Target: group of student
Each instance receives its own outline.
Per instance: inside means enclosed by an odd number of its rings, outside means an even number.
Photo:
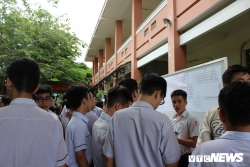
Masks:
[[[250,139],[250,77],[248,69],[240,65],[230,66],[224,73],[222,77],[224,87],[218,95],[218,105],[208,111],[205,116],[201,131],[199,131],[199,122],[197,118],[186,110],[187,100],[187,93],[183,90],[176,90],[171,93],[172,104],[176,114],[170,119],[166,115],[156,111],[159,105],[164,104],[167,88],[166,80],[154,73],[144,75],[139,88],[135,79],[123,79],[115,86],[108,90],[104,111],[95,106],[94,97],[89,88],[82,86],[71,86],[66,92],[64,99],[68,101],[60,116],[60,120],[49,110],[52,93],[48,85],[39,85],[40,70],[37,63],[30,59],[22,58],[11,63],[7,70],[7,89],[11,102],[9,106],[0,109],[0,166],[26,167],[41,166],[51,167],[55,166],[70,167],[115,167],[182,167],[191,166],[206,167],[227,166],[231,167],[238,166],[250,166],[250,153],[249,149]],[[213,153],[243,153],[243,162],[189,162],[189,155],[209,155]],[[34,92],[37,96],[38,107],[32,99]]]

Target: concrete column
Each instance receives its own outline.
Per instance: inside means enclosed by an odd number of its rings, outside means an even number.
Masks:
[[[98,58],[95,58],[95,76],[98,72]]]
[[[105,65],[107,65],[107,61],[110,59],[111,55],[111,38],[106,38],[105,47]]]
[[[136,31],[138,27],[139,27],[142,22],[142,0],[132,0],[132,47],[131,64],[131,78],[138,80],[142,78],[141,74],[141,70],[137,68],[136,47]]]
[[[115,29],[115,68],[117,68],[118,61],[117,58],[117,52],[120,47],[122,44],[122,22],[121,20],[117,20],[116,22]],[[115,84],[114,86],[116,86]]]
[[[99,61],[99,72],[100,70],[103,66],[103,50],[99,50],[98,63]]]
[[[169,48],[168,49],[168,72],[171,73],[186,68],[187,65],[186,60],[186,47],[184,46],[180,46],[180,35],[177,31],[176,18],[177,18],[176,13],[176,0],[168,0],[167,9],[167,17],[172,19],[173,20],[172,25],[167,27],[169,36],[168,37],[168,44]]]
[[[94,66],[94,61],[92,61],[92,83],[95,83],[95,72],[94,69],[95,71]]]

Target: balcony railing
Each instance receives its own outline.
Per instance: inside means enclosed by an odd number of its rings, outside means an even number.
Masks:
[[[109,64],[113,59],[114,57],[115,59],[115,53],[107,62],[106,64]]]
[[[132,41],[132,36],[130,36],[121,46],[118,50],[117,53],[121,52],[125,47],[128,43]]]
[[[144,21],[138,28],[136,32],[136,35],[138,35],[141,30],[150,22],[153,18],[154,17],[167,5],[167,0],[163,0],[156,8]]]

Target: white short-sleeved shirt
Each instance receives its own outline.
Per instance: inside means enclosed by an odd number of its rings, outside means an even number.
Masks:
[[[66,128],[65,137],[65,139],[69,155],[69,159],[67,163],[68,166],[71,167],[78,167],[77,160],[76,162],[75,152],[77,152],[81,150],[86,150],[85,152],[88,163],[90,165],[92,161],[92,153],[91,136],[87,128],[87,124],[88,120],[84,115],[79,112],[74,111],[72,115],[72,117],[69,123]]]
[[[104,112],[102,108],[95,106],[96,107],[92,110],[95,112],[98,117],[100,117],[101,113]]]
[[[101,115],[94,124],[92,128],[92,139],[93,157],[94,167],[105,167],[104,162],[104,157],[103,153],[102,148],[104,144],[105,138],[109,124],[109,122],[111,118],[111,116],[110,116],[104,112],[103,111]]]
[[[180,153],[179,144],[178,144],[169,119],[167,116],[154,110],[152,106],[148,103],[140,101],[137,101],[130,107],[126,109],[120,110],[115,113],[111,119],[105,140],[105,143],[103,147],[103,152],[105,156],[110,157],[115,159],[116,166],[123,167],[144,167],[148,166],[153,167],[162,167],[166,164],[171,164],[179,161],[180,157]]]
[[[186,110],[185,110],[178,119],[176,119],[176,115],[173,116],[171,120],[172,125],[173,129],[176,134],[177,137],[183,139],[190,139],[191,137],[198,136],[199,134],[199,125],[198,118],[192,115]],[[179,144],[181,152],[182,155],[188,153],[192,153],[193,149],[194,148],[184,146],[180,144]]]
[[[68,156],[66,146],[63,137],[63,131],[60,122],[51,117],[51,115],[38,107],[32,99],[22,98],[17,98],[11,101],[9,106],[4,107],[0,109],[0,166],[3,167],[49,167],[62,166],[68,160]]]
[[[243,153],[243,161],[241,162],[189,162],[189,167],[249,167],[250,165],[250,132],[242,132],[230,131],[226,131],[219,139],[215,140],[208,141],[203,143],[199,146],[193,151],[192,155],[210,155],[213,153]]]
[[[47,111],[57,120],[60,121],[58,116],[53,112],[50,110]]]
[[[63,108],[63,109],[60,115],[61,122],[64,130],[65,131],[67,126],[69,122],[69,118],[67,116],[66,118],[66,113],[67,111],[66,104]]]
[[[98,117],[94,111],[92,110],[88,112],[87,112],[85,116],[89,119],[88,120],[87,126],[90,133],[92,136],[92,128],[94,123],[98,118]]]

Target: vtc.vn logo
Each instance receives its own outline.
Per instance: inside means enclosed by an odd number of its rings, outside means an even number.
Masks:
[[[245,154],[241,153],[211,153],[211,155],[190,155],[189,158],[189,162],[242,162],[243,160],[243,155]]]

